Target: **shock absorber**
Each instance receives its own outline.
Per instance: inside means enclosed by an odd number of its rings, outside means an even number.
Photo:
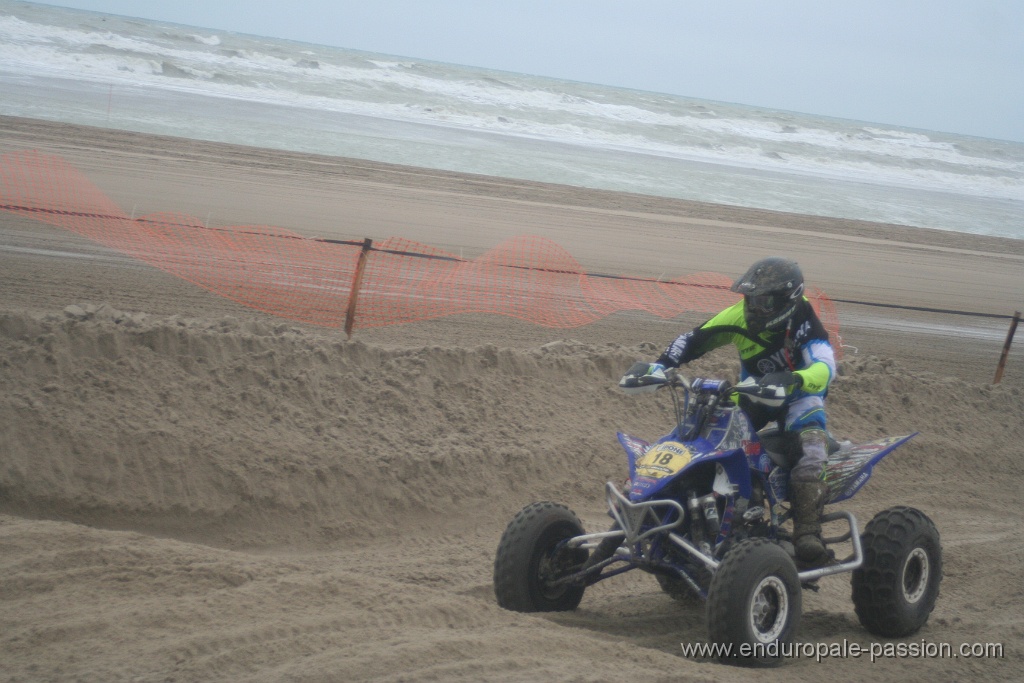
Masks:
[[[716,499],[712,492],[699,499],[699,504],[702,509],[706,527],[708,538],[711,542],[715,541],[720,533],[721,523],[718,513]]]
[[[695,492],[691,490],[688,495],[687,504],[690,520],[690,531],[693,542],[700,549],[703,554],[711,555],[711,546],[707,539],[704,521],[704,516],[701,501],[697,496]]]

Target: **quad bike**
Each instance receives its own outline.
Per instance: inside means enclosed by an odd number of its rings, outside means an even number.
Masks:
[[[630,478],[624,487],[611,482],[606,485],[607,510],[614,521],[611,530],[587,534],[573,511],[555,502],[537,502],[526,507],[513,518],[501,538],[494,563],[494,588],[499,606],[522,613],[575,610],[589,585],[636,568],[654,574],[665,593],[682,602],[705,600],[710,643],[717,644],[719,659],[740,665],[769,666],[780,664],[799,626],[803,589],[817,590],[819,578],[852,571],[852,598],[859,621],[871,633],[887,637],[905,637],[923,627],[935,605],[943,572],[939,534],[931,520],[917,509],[898,505],[876,514],[860,535],[854,514],[841,510],[822,515],[822,523],[846,524],[842,534],[824,538],[830,560],[817,566],[801,566],[796,559],[790,532],[782,527],[792,514],[786,501],[789,469],[801,457],[798,438],[771,425],[757,433],[737,398],[779,406],[785,399],[784,387],[762,386],[750,380],[735,385],[715,379],[689,379],[670,369],[663,379],[645,378],[644,392],[667,387],[675,405],[676,427],[654,444],[619,432],[618,437],[627,454]],[[868,480],[876,463],[916,434],[854,444],[829,439],[829,454],[823,478],[827,485],[826,504],[851,498]],[[853,553],[835,560],[835,546],[850,545]]]

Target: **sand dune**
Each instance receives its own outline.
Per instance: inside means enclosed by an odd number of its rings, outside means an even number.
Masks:
[[[704,640],[702,613],[672,604],[649,577],[627,577],[593,588],[578,613],[545,617],[515,615],[496,608],[488,581],[493,549],[506,521],[521,505],[539,498],[568,501],[595,531],[603,526],[600,487],[624,476],[624,460],[612,441],[616,425],[650,437],[665,430],[666,401],[625,396],[610,387],[624,366],[650,349],[555,342],[532,349],[442,346],[406,349],[333,341],[256,320],[165,318],[85,306],[51,314],[4,313],[0,318],[4,366],[0,421],[4,426],[3,600],[5,665],[14,677],[126,679],[173,676],[179,679],[352,680],[612,680],[623,663],[620,646],[633,646],[626,658],[644,680],[740,677],[738,673],[680,659],[677,643]],[[924,434],[884,463],[853,508],[863,519],[895,502],[920,506],[937,521],[947,550],[947,578],[940,604],[921,638],[1012,643],[1024,600],[1014,587],[1024,550],[1016,530],[1013,444],[1023,438],[1019,388],[975,386],[953,378],[906,372],[891,360],[847,360],[834,392],[831,415],[840,433],[856,439],[920,429]],[[835,578],[809,603],[801,640],[871,642],[853,616],[845,580]],[[826,665],[849,673],[850,663],[793,665],[797,681]],[[945,671],[949,662],[906,661],[916,674]],[[972,662],[995,677],[1010,662]],[[730,373],[728,361],[700,365],[709,374]]]

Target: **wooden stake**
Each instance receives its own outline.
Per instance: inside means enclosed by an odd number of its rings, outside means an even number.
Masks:
[[[993,384],[1000,384],[1005,366],[1018,323],[1022,315],[1020,311],[1016,311],[1012,320],[997,368]]]
[[[355,272],[351,288],[344,328],[348,339],[351,338],[354,324],[359,292],[364,272],[367,257],[372,247],[372,238],[365,238],[357,263]]]

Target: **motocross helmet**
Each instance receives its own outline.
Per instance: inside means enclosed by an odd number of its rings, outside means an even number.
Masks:
[[[794,313],[802,298],[805,286],[801,270],[795,261],[780,257],[768,257],[753,264],[731,287],[731,291],[744,294],[744,316],[749,327],[755,332],[781,329]]]

